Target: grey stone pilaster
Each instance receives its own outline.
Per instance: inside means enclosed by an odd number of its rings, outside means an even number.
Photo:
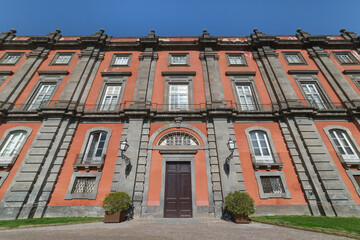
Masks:
[[[227,145],[229,138],[235,139],[235,134],[233,124],[229,122],[227,118],[214,118],[212,123],[208,123],[208,130],[213,131],[214,133],[212,141],[209,141],[211,172],[213,180],[213,191],[214,195],[215,209],[217,206],[217,201],[220,201],[220,192],[224,199],[230,192],[235,191],[245,191],[244,180],[242,174],[242,169],[240,165],[239,154],[236,147],[235,149],[229,165],[226,164],[226,159],[231,153],[228,148]],[[220,182],[216,181],[218,175],[220,178]],[[215,210],[215,214],[217,217],[219,213]]]
[[[289,106],[296,105],[300,104],[297,96],[279,60],[278,59],[278,54],[270,46],[264,46],[258,49],[260,57],[261,57],[264,63],[264,66],[268,74],[273,87],[276,94],[278,98],[278,100],[282,106],[286,104]]]
[[[91,75],[94,79],[95,74],[98,69],[99,65],[97,60],[99,59],[101,61],[103,57],[99,50],[94,47],[90,46],[83,50],[81,54],[79,55],[79,59],[70,76],[59,98],[59,101],[65,103],[69,103],[70,101],[77,102],[80,100],[82,93]],[[93,79],[90,80],[92,83]]]
[[[350,84],[345,78],[338,68],[335,66],[334,62],[330,59],[329,54],[319,47],[313,47],[308,49],[311,56],[314,60],[317,65],[327,79],[331,86],[339,97],[341,101],[345,103],[349,101],[355,102],[356,106],[360,106],[360,97]]]
[[[155,52],[154,52],[153,48],[146,48],[144,52],[139,56],[140,62],[138,70],[137,76],[134,93],[133,97],[133,101],[137,103],[143,103],[146,101],[151,100],[152,94],[152,88],[154,79],[155,63],[158,57],[157,53]]]
[[[114,172],[113,183],[111,189],[112,192],[126,192],[131,196],[133,201],[135,205],[135,213],[136,215],[140,214],[141,210],[140,204],[141,204],[143,197],[143,185],[141,188],[141,176],[139,175],[145,174],[146,164],[146,157],[143,152],[139,152],[147,147],[147,143],[146,139],[149,137],[142,138],[143,134],[145,134],[149,128],[148,122],[144,126],[143,122],[144,122],[143,118],[130,118],[128,123],[124,125],[121,141],[127,139],[129,146],[128,150],[124,154],[130,159],[131,163],[128,165],[125,164],[125,160],[121,156],[121,152],[119,149],[118,158],[116,162],[116,166]],[[137,180],[139,183],[138,189],[136,186]]]
[[[53,191],[58,178],[65,159],[71,143],[77,127],[78,123],[77,121],[68,123],[69,120],[65,120],[63,124],[61,131],[58,135],[64,135],[64,137],[62,136],[57,137],[57,140],[61,139],[60,147],[58,147],[58,151],[54,154],[55,158],[52,160],[52,164],[46,169],[41,174],[46,176],[41,185],[41,191],[37,191],[42,194],[41,195],[34,204],[33,208],[37,207],[34,214],[34,218],[39,218],[43,217],[47,209],[47,205],[50,199],[51,195]],[[32,191],[32,195],[35,195],[36,192]],[[67,126],[65,133],[64,131],[66,126]]]
[[[0,97],[0,102],[14,103],[15,101],[33,76],[36,71],[45,57],[47,57],[49,50],[44,47],[38,47],[27,55],[27,59],[20,67],[13,76],[10,82],[5,86],[1,92]]]
[[[293,127],[293,120],[284,121],[280,119],[279,124],[286,144],[294,166],[296,172],[303,191],[304,191],[306,200],[307,200],[312,215],[316,216],[320,216],[322,213],[322,205],[318,206],[318,202],[326,201],[326,199],[319,199],[319,193],[325,196],[319,187],[319,182],[317,181],[316,175],[311,167],[308,160],[306,157],[306,153],[303,146],[298,133],[295,129],[291,129],[294,131],[290,131],[290,123]],[[306,169],[310,167],[310,171]],[[317,187],[313,185],[317,183]],[[305,156],[301,154],[301,150],[302,152]],[[312,181],[316,181],[315,183]],[[320,193],[317,191],[321,191]]]
[[[217,152],[216,147],[216,141],[215,134],[214,125],[212,122],[208,122],[207,125],[207,132],[209,148],[210,168],[211,179],[214,207],[214,213],[216,218],[220,218],[222,215],[222,210],[221,208],[223,201],[222,186],[220,170],[224,170],[219,167],[220,166]]]
[[[210,47],[205,47],[205,50],[200,54],[200,58],[202,62],[203,69],[204,75],[204,79],[205,93],[207,102],[209,101],[209,97],[211,98],[210,101],[213,104],[217,105],[225,103],[224,92],[222,85],[219,68],[218,63],[218,56],[216,52]]]
[[[35,182],[32,187],[26,202],[22,208],[18,218],[25,219],[33,217],[36,210],[38,206],[39,202],[41,202],[40,206],[45,206],[47,202],[50,198],[51,190],[43,191],[48,181],[54,182],[58,176],[57,174],[60,170],[61,165],[58,164],[55,168],[57,168],[58,172],[52,173],[52,170],[54,170],[54,163],[57,159],[57,154],[59,151],[61,146],[63,146],[66,131],[70,123],[69,119],[63,120],[60,118],[58,119],[47,119],[46,127],[58,127],[58,131],[54,137],[52,142],[48,147],[49,151],[42,165],[38,175]],[[46,138],[49,136],[42,134],[44,135],[40,136],[34,144],[36,146],[43,146],[51,142]],[[68,144],[65,152],[70,145]]]

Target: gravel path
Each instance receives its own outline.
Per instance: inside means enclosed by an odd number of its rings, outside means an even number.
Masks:
[[[0,230],[0,239],[11,240],[34,239],[38,240],[45,239],[57,240],[80,239],[88,240],[117,239],[124,239],[128,240],[137,239],[157,240],[168,239],[194,239],[198,240],[202,239],[206,240],[213,239],[244,239],[248,240],[255,239],[280,239],[313,240],[322,239],[326,240],[337,239],[348,239],[348,238],[319,233],[281,227],[258,223],[244,224],[236,224],[216,219],[136,219],[125,223],[115,224],[105,224],[101,222],[79,224],[45,227],[29,228],[10,230]]]

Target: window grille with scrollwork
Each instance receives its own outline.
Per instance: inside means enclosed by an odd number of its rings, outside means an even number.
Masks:
[[[159,140],[158,145],[163,146],[184,146],[199,145],[199,141],[193,136],[190,134],[186,132],[173,132],[169,133],[164,136]]]
[[[94,192],[95,183],[96,177],[77,177],[75,180],[74,186],[71,193],[74,194],[90,194]]]

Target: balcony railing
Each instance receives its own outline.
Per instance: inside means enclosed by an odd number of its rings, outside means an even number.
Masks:
[[[0,158],[0,169],[4,169],[5,171],[9,171],[11,169],[15,162],[18,157],[18,154],[14,154],[13,156],[1,157]]]
[[[265,169],[268,171],[274,168],[279,170],[280,171],[282,170],[283,164],[279,154],[273,153],[272,152],[271,158],[272,156],[272,161],[271,159],[267,160],[262,160],[258,157],[256,157],[254,153],[252,153],[250,154],[253,166],[255,171],[257,171],[260,169]]]
[[[103,167],[106,156],[106,154],[102,154],[101,157],[92,157],[86,156],[85,158],[84,154],[77,154],[73,166],[75,172],[76,170],[76,172],[80,169],[85,169],[87,172],[91,170],[89,169],[97,169],[97,171],[101,171]]]
[[[55,100],[45,101],[36,105],[29,103],[24,104],[2,103],[0,101],[0,109],[4,111],[19,112],[35,112],[47,110],[59,110],[70,111],[75,110],[79,112],[92,113],[118,113],[119,111],[130,110],[146,110],[160,112],[190,112],[225,110],[229,110],[247,114],[259,112],[272,112],[280,109],[281,108],[294,108],[298,109],[305,108],[312,108],[319,111],[324,111],[345,109],[350,107],[354,107],[352,103],[344,103],[334,102],[330,103],[324,102],[321,108],[305,99],[300,99],[295,101],[276,104],[242,104],[232,101],[228,101],[208,103],[186,104],[163,104],[148,102],[125,101],[120,104],[81,104],[76,102]]]

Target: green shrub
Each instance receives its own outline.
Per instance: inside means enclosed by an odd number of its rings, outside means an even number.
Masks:
[[[103,202],[102,206],[104,209],[108,214],[112,214],[116,212],[120,212],[125,211],[129,209],[131,204],[131,199],[129,195],[127,193],[123,192],[113,192],[115,193],[110,193],[107,195],[106,196]]]
[[[225,200],[225,204],[226,208],[231,214],[235,215],[239,215],[248,216],[254,213],[254,201],[250,196],[249,194],[243,192],[235,191],[236,192],[231,192],[226,196]]]

